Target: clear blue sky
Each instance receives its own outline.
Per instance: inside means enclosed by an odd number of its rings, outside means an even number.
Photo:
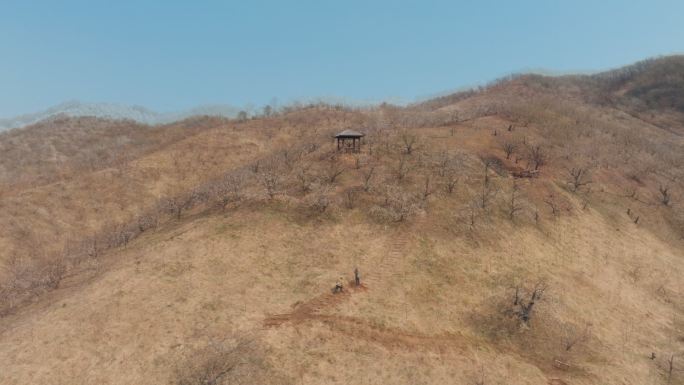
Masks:
[[[39,1],[1,0],[0,5],[0,118],[35,111],[68,100],[137,104],[161,111],[178,110],[202,104],[263,105],[275,97],[281,102],[328,95],[361,100],[400,99],[406,101],[465,86],[480,84],[509,73],[539,68],[562,72],[608,69],[652,56],[684,51],[684,0],[618,1],[612,0],[422,1],[326,1],[205,1],[85,0]]]

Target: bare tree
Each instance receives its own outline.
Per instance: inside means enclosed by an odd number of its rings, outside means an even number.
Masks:
[[[498,190],[493,187],[491,183],[483,183],[480,193],[478,199],[479,197],[478,203],[480,208],[486,211],[489,207],[491,201],[497,194]]]
[[[528,164],[532,165],[535,171],[545,165],[547,160],[547,156],[543,148],[539,145],[527,145],[527,154]]]
[[[260,170],[261,164],[261,160],[257,160],[250,164],[250,168],[251,170],[254,174],[258,174]]]
[[[207,188],[209,196],[214,200],[221,210],[225,210],[229,203],[239,202],[242,198],[242,190],[247,176],[242,172],[232,172],[225,174],[219,179],[211,183]]]
[[[153,229],[157,227],[159,220],[158,216],[156,212],[150,212],[139,215],[136,220],[139,232],[141,233],[149,229]]]
[[[307,154],[310,154],[316,151],[320,147],[318,143],[314,142],[309,142],[302,146],[303,147],[303,151]]]
[[[484,183],[487,184],[490,182],[489,170],[494,166],[496,165],[495,161],[492,159],[485,159],[483,163],[484,163],[484,174],[483,172]]]
[[[438,156],[436,164],[437,164],[438,174],[440,177],[444,177],[450,168],[452,161],[451,157],[447,151],[442,151]]]
[[[264,188],[267,195],[268,195],[269,199],[273,199],[278,192],[280,185],[280,176],[276,164],[270,163],[260,169],[258,179],[261,184]]]
[[[119,224],[114,230],[112,247],[116,247],[121,246],[126,247],[131,240],[137,235],[136,231],[137,227],[128,226],[124,224]]]
[[[415,197],[410,193],[405,191],[397,186],[387,186],[385,197],[386,206],[391,210],[395,221],[400,222],[404,221],[414,214],[417,208]]]
[[[404,155],[399,158],[399,162],[397,166],[394,171],[398,182],[402,182],[406,177],[410,171],[410,166],[408,158]]]
[[[421,195],[422,201],[424,205],[427,204],[427,203],[429,196],[433,194],[434,192],[433,186],[430,174],[426,174],[425,177],[422,190],[421,191]]]
[[[407,130],[403,130],[400,136],[403,146],[405,154],[410,155],[414,150],[417,139],[416,135],[411,133]]]
[[[510,159],[510,156],[514,153],[517,148],[517,145],[513,143],[508,141],[504,141],[501,145],[506,155],[506,160]]]
[[[104,249],[104,246],[98,234],[93,234],[93,235],[86,237],[83,241],[81,246],[84,251],[89,258],[98,258]]]
[[[325,212],[332,203],[329,194],[329,186],[325,186],[317,189],[311,194],[306,199],[308,207],[316,213],[321,214]]]
[[[514,179],[511,190],[511,192],[508,201],[507,209],[509,218],[512,222],[514,220],[517,213],[523,209],[519,201],[519,193],[520,189],[518,185]]]
[[[580,328],[572,324],[563,325],[562,330],[561,344],[564,351],[569,352],[576,346],[586,342],[590,339],[591,335],[591,323],[586,323],[584,327]]]
[[[479,207],[479,203],[476,201],[472,201],[468,208],[468,222],[470,230],[473,230],[476,224],[476,219],[478,216]]]
[[[47,290],[52,290],[58,288],[67,271],[66,253],[61,252],[51,255],[33,255],[28,258],[22,258],[16,255],[9,256],[4,265],[3,278],[0,282],[0,317],[8,314],[18,306],[35,296]]]
[[[176,369],[174,385],[218,385],[226,383],[248,383],[252,381],[256,383],[262,383],[266,380],[264,373],[267,368],[260,359],[256,358],[261,355],[259,346],[252,340],[242,339],[233,347],[228,347],[224,343],[212,340],[208,346],[203,348],[194,350],[190,354],[191,359],[184,362]],[[227,382],[226,377],[230,377]]]
[[[359,191],[357,188],[348,188],[344,193],[344,202],[345,206],[349,209],[353,209],[355,207],[357,199],[358,199]]]
[[[639,215],[638,215],[629,208],[627,210],[627,214],[634,224],[638,224],[640,217]]]
[[[452,170],[447,171],[444,177],[444,184],[447,194],[452,194],[455,189],[457,185],[459,180],[458,175],[456,171],[452,169]]]
[[[582,187],[592,183],[592,181],[589,175],[589,171],[587,168],[579,167],[575,167],[568,169],[569,179],[568,183],[573,192],[577,192]]]
[[[670,355],[667,359],[665,365],[665,370],[667,378],[667,384],[672,384],[673,374],[676,372],[680,372],[684,371],[684,369],[675,367],[675,361],[676,355],[674,354],[670,354]]]
[[[516,286],[512,313],[518,317],[523,323],[528,324],[531,318],[535,304],[541,299],[547,287],[543,281],[539,281],[531,290],[527,290],[521,285]]]
[[[61,254],[56,255],[56,258],[52,260],[45,263],[43,268],[41,272],[43,276],[42,284],[45,288],[53,290],[58,288],[60,284],[65,276],[67,271],[67,266],[65,261],[66,257],[63,253],[59,253]]]
[[[312,187],[312,175],[310,174],[310,170],[311,164],[305,163],[300,165],[297,169],[295,173],[295,177],[299,186],[299,190],[303,193],[307,193],[311,191]]]
[[[498,188],[491,181],[485,171],[485,177],[482,184],[480,192],[478,197],[478,201],[479,207],[486,211],[489,209],[490,203],[498,193]]]
[[[328,183],[333,184],[339,176],[345,172],[345,167],[338,161],[337,157],[333,156],[328,160],[328,164],[326,170],[326,179]]]
[[[197,192],[198,191],[194,190],[187,193],[184,193],[162,199],[159,205],[160,209],[164,212],[170,213],[174,215],[178,221],[181,219],[182,211],[183,211],[192,207],[197,197]]]
[[[546,203],[550,208],[553,216],[556,217],[560,214],[560,208],[557,202],[554,194],[550,194],[545,198],[544,199],[544,203]]]
[[[363,187],[365,192],[366,192],[370,191],[371,187],[371,181],[374,175],[376,165],[372,164],[362,171],[363,183],[364,181]]]
[[[445,189],[448,194],[452,194],[459,180],[458,173],[460,166],[460,158],[452,156],[447,152],[443,150],[438,157],[437,162],[438,174],[443,180]]]
[[[664,206],[668,206],[669,205],[671,200],[671,196],[669,191],[669,187],[667,186],[660,185],[659,187],[660,199],[660,203],[664,205]]]
[[[280,154],[281,154],[283,162],[286,165],[288,170],[291,170],[296,163],[301,159],[302,155],[301,151],[298,149],[287,148],[282,150]]]
[[[234,202],[240,202],[243,198],[243,191],[248,180],[248,175],[243,171],[239,171],[228,174],[224,178],[224,182],[227,186],[226,190],[230,195]]]
[[[362,164],[362,158],[360,154],[356,153],[353,155],[354,159],[354,168],[358,170],[359,169],[361,168]]]

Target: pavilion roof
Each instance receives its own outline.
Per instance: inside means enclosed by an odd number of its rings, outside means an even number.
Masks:
[[[362,137],[366,135],[363,133],[349,129],[347,129],[335,135],[336,138],[341,137]]]

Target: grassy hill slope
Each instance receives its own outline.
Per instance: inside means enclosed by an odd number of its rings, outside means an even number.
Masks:
[[[11,384],[139,383],[182,384],[222,383],[307,384],[331,383],[482,384],[568,384],[683,383],[684,323],[683,259],[684,241],[684,142],[676,102],[641,107],[622,98],[654,77],[679,76],[676,57],[646,63],[618,88],[609,74],[586,77],[516,77],[478,91],[402,108],[387,106],[356,111],[317,105],[247,122],[219,121],[169,144],[142,151],[124,166],[85,171],[63,181],[19,189],[2,197],[4,237],[3,316],[0,320],[0,382]],[[329,134],[347,127],[367,132],[362,154],[336,154]],[[334,295],[330,290],[340,277],[349,282],[358,266],[364,284]]]

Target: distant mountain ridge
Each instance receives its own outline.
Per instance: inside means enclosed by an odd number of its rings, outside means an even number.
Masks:
[[[25,114],[10,118],[0,118],[0,131],[27,126],[48,119],[60,116],[75,117],[90,116],[94,117],[121,120],[125,119],[151,125],[167,123],[183,119],[191,116],[202,115],[229,117],[236,117],[240,109],[227,105],[213,105],[201,106],[182,112],[160,113],[141,106],[116,104],[112,103],[84,103],[77,101],[69,101],[36,113]]]

